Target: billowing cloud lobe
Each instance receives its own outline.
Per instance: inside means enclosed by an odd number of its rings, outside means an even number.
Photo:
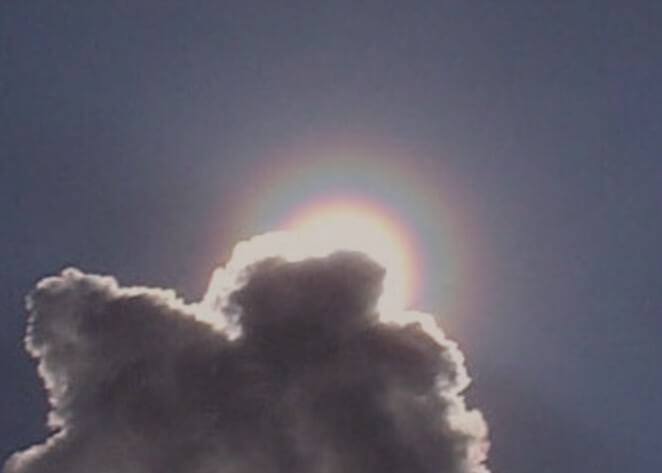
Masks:
[[[380,266],[358,253],[338,252],[329,256],[290,262],[275,256],[251,263],[237,272],[230,289],[205,299],[214,304],[185,304],[170,290],[119,287],[115,280],[70,269],[40,282],[28,298],[29,321],[26,346],[37,361],[52,407],[48,422],[54,433],[45,443],[12,455],[5,465],[3,473],[373,473],[486,473],[483,463],[487,447],[486,428],[479,412],[466,409],[461,393],[468,383],[460,352],[424,314],[403,313],[400,324],[384,322],[375,308],[384,272]]]

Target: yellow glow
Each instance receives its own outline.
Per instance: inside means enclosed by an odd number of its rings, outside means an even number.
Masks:
[[[295,215],[285,226],[285,230],[294,233],[298,242],[305,247],[301,249],[312,255],[328,254],[336,250],[345,249],[363,252],[385,268],[384,290],[379,302],[379,309],[383,311],[402,310],[411,300],[413,293],[415,267],[409,240],[404,229],[384,211],[374,206],[360,202],[341,201],[314,205]]]

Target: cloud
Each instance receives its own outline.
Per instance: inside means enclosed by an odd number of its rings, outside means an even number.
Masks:
[[[202,304],[186,304],[169,290],[120,287],[113,278],[85,274],[72,268],[40,281],[28,298],[29,323],[25,346],[37,361],[52,406],[48,421],[53,433],[46,442],[15,454],[5,463],[3,473],[185,473],[369,473],[373,472],[440,473],[485,473],[486,426],[479,412],[465,408],[462,392],[469,382],[459,350],[424,313],[403,312],[394,324],[376,310],[385,271],[360,253],[337,252],[327,256],[296,260],[264,255],[219,270]]]

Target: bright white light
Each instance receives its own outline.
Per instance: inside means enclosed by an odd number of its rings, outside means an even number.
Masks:
[[[218,308],[222,307],[230,293],[237,288],[243,269],[258,261],[275,256],[294,262],[313,257],[323,257],[339,250],[348,250],[362,252],[385,268],[382,294],[378,302],[378,308],[381,320],[399,323],[409,322],[403,318],[404,310],[413,298],[416,267],[411,241],[407,237],[407,232],[382,210],[376,207],[352,201],[348,202],[329,202],[311,206],[298,213],[283,225],[283,230],[265,233],[239,243],[234,248],[230,259],[224,267],[217,268],[213,275],[206,295],[200,307],[198,317],[227,332],[231,322],[219,316]]]
[[[346,249],[362,252],[382,265],[386,271],[383,294],[379,301],[379,309],[384,312],[402,310],[412,298],[413,275],[414,271],[409,244],[402,229],[387,217],[374,208],[353,203],[332,203],[326,205],[314,206],[291,220],[286,229],[294,234],[297,242],[301,249],[311,255],[326,255],[340,249]]]

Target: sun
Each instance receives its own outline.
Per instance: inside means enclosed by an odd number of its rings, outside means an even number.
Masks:
[[[333,199],[311,204],[296,212],[284,223],[283,230],[291,232],[298,243],[302,246],[301,250],[312,256],[326,255],[338,250],[344,249],[362,252],[383,266],[386,271],[383,288],[383,292],[378,305],[379,311],[395,311],[402,310],[412,302],[415,285],[416,266],[411,237],[402,223],[386,209],[371,202],[357,199]]]
[[[212,275],[208,289],[200,305],[199,318],[226,331],[233,323],[229,320],[218,317],[218,309],[226,305],[231,294],[243,280],[245,268],[267,258],[278,257],[290,262],[302,261],[309,258],[324,257],[338,250],[360,251],[382,266],[385,271],[381,294],[377,302],[378,317],[385,322],[403,324],[414,322],[420,323],[421,317],[409,309],[414,304],[422,266],[419,257],[420,251],[405,221],[388,208],[371,200],[344,197],[317,199],[289,213],[289,218],[281,219],[275,230],[260,234],[239,242],[234,248],[226,265],[218,267]]]

